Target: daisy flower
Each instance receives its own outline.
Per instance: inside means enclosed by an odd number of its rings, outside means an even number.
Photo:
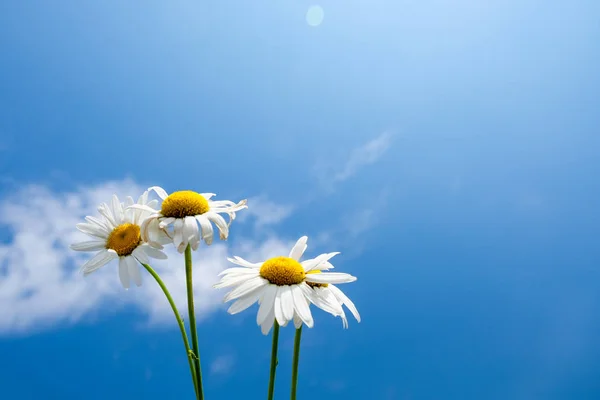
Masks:
[[[227,311],[231,314],[236,314],[248,308],[256,302],[260,304],[256,320],[263,334],[267,336],[276,319],[280,326],[285,326],[297,316],[297,320],[302,322],[310,328],[313,326],[313,319],[309,306],[309,302],[326,311],[338,316],[343,315],[343,311],[339,302],[330,290],[323,293],[316,292],[310,285],[317,285],[352,282],[356,280],[356,277],[343,273],[322,272],[323,266],[327,267],[328,260],[339,253],[325,253],[313,259],[299,261],[307,247],[307,237],[303,236],[295,244],[288,256],[275,257],[259,263],[251,263],[239,257],[228,258],[229,261],[239,266],[227,269],[221,273],[221,281],[213,286],[217,288],[234,287],[232,291],[225,296],[224,301],[236,300]]]
[[[87,222],[76,225],[77,229],[93,238],[93,240],[71,244],[70,249],[77,251],[97,251],[96,255],[86,262],[80,269],[85,277],[113,260],[119,259],[118,271],[120,280],[124,288],[128,289],[132,280],[139,287],[142,282],[139,263],[149,264],[149,257],[160,259],[166,259],[167,255],[160,251],[162,247],[161,242],[165,242],[165,238],[158,235],[153,236],[154,247],[150,245],[140,236],[140,224],[150,214],[146,211],[138,209],[127,209],[135,202],[129,196],[124,203],[119,202],[118,196],[114,195],[110,204],[103,203],[97,208],[102,218],[97,218],[90,216],[85,217]],[[148,190],[138,198],[138,205],[153,207],[157,204],[156,200],[148,202]]]
[[[209,200],[216,194],[210,193],[198,193],[191,191],[179,191],[168,194],[161,187],[155,186],[148,189],[155,192],[162,200],[161,209],[155,209],[146,205],[133,205],[132,208],[147,211],[152,214],[143,222],[141,229],[144,240],[150,240],[153,232],[161,231],[170,237],[178,252],[182,254],[189,243],[193,251],[199,247],[200,241],[204,240],[208,246],[213,242],[213,228],[211,222],[216,225],[220,233],[220,240],[227,240],[230,223],[235,219],[235,212],[247,208],[247,200],[243,200],[238,203],[226,200],[216,201]],[[225,213],[229,215],[229,222],[227,222],[219,213]]]
[[[360,324],[361,318],[355,305],[338,287],[333,284],[323,283],[316,283],[308,282],[308,284],[315,293],[315,295],[324,299],[327,299],[327,302],[336,301],[341,307],[345,305]],[[320,270],[309,271],[317,273],[335,268],[328,261],[319,266]],[[348,321],[345,313],[342,309],[341,317],[344,329],[348,329]],[[300,317],[294,314],[294,323],[296,330],[302,325],[302,321]],[[333,313],[331,313],[335,316],[339,316]]]

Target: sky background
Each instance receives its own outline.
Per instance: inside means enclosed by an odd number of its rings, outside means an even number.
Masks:
[[[255,262],[286,253],[301,235],[309,235],[307,258],[331,251],[342,252],[332,260],[337,270],[357,275],[358,281],[341,287],[358,307],[363,319],[343,331],[341,321],[315,309],[315,328],[304,331],[300,367],[299,399],[600,399],[600,178],[600,1],[533,1],[401,0],[321,1],[324,19],[315,27],[306,1],[133,1],[55,2],[7,1],[0,2],[0,398],[5,399],[182,399],[194,396],[176,322],[155,283],[145,274],[142,288],[121,289],[114,262],[85,279],[77,271],[89,254],[74,254],[67,245],[83,238],[74,227],[114,193],[136,197],[149,186],[217,193],[219,199],[249,199],[249,208],[233,223],[230,238],[194,253],[201,353],[207,399],[265,399],[271,342],[255,324],[256,306],[234,317],[227,314],[221,300],[225,292],[210,289],[228,256],[238,255]],[[180,304],[185,304],[183,258],[173,252],[169,262],[155,265]],[[288,398],[293,329],[282,328],[276,398]]]

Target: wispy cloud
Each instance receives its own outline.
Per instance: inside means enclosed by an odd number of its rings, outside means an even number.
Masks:
[[[217,357],[210,365],[210,373],[213,375],[227,375],[232,371],[235,364],[235,358],[231,354],[227,355],[222,355]]]
[[[293,205],[285,205],[279,204],[273,201],[266,195],[260,195],[248,199],[248,208],[245,212],[240,214],[239,219],[240,221],[244,221],[248,219],[252,219],[256,228],[260,228],[265,226],[278,224],[291,215],[294,210]]]
[[[144,286],[126,291],[119,284],[116,265],[110,264],[84,279],[78,268],[93,254],[72,252],[68,245],[87,238],[74,228],[87,215],[97,215],[97,205],[110,199],[114,192],[122,198],[127,195],[136,197],[146,188],[129,179],[84,187],[68,193],[57,193],[43,186],[31,185],[17,190],[10,196],[0,200],[0,226],[11,236],[0,245],[0,302],[2,309],[0,316],[0,334],[17,334],[43,330],[59,324],[72,324],[88,316],[100,315],[108,304],[112,310],[116,307],[134,306],[147,316],[149,324],[159,325],[172,322],[172,311],[159,288],[148,274],[144,274]],[[213,245],[204,247],[194,254],[195,270],[194,281],[198,315],[201,319],[222,306],[223,293],[212,288],[220,271],[230,266],[226,259],[230,253],[226,242],[216,241]],[[169,260],[153,263],[181,310],[186,306],[185,275],[182,256],[169,248]],[[289,242],[271,238],[262,243],[245,240],[232,253],[250,258],[287,249]]]
[[[341,170],[336,173],[333,177],[333,181],[338,182],[344,181],[356,174],[362,167],[375,163],[385,154],[392,144],[392,134],[389,132],[385,132],[361,146],[353,150]]]

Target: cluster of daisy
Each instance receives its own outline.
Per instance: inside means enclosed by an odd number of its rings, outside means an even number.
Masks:
[[[165,293],[179,322],[190,363],[190,367],[197,398],[203,397],[191,283],[191,251],[198,250],[201,240],[207,245],[212,244],[215,224],[221,240],[228,239],[230,226],[238,211],[247,208],[247,201],[212,200],[215,194],[189,191],[179,191],[169,194],[162,188],[156,186],[148,189],[135,201],[129,196],[122,203],[115,194],[109,203],[100,204],[97,217],[87,216],[84,223],[77,224],[77,229],[93,239],[71,245],[72,249],[78,251],[94,251],[98,252],[81,267],[82,274],[87,275],[118,258],[118,276],[123,287],[128,289],[132,282],[139,287],[142,283],[141,267],[145,268],[157,281]],[[232,289],[224,298],[225,302],[234,301],[228,309],[229,314],[238,314],[258,302],[259,306],[256,321],[265,336],[274,328],[274,356],[280,326],[284,327],[292,321],[299,335],[303,324],[312,329],[314,322],[310,308],[311,304],[343,320],[344,329],[348,327],[348,320],[342,307],[346,306],[360,323],[360,316],[354,304],[335,284],[354,282],[356,277],[345,273],[328,272],[335,267],[329,262],[338,252],[321,254],[315,258],[300,261],[307,247],[307,236],[302,236],[288,254],[253,263],[236,256],[227,260],[236,265],[220,273],[221,280],[213,287]],[[188,303],[193,349],[189,345],[183,323],[167,289],[150,265],[150,259],[167,259],[163,246],[172,245],[176,248],[178,253],[185,253],[186,271],[188,286]],[[271,400],[275,365],[272,361],[269,394]],[[155,193],[160,199],[148,199],[151,192]],[[229,216],[227,222],[221,214]],[[295,354],[296,370],[297,374],[297,354]],[[294,388],[292,398],[296,398]]]

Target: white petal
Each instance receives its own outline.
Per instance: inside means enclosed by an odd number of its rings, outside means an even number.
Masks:
[[[131,209],[149,212],[149,213],[154,214],[156,214],[156,210],[152,208],[147,205],[134,204],[132,205],[127,208]]]
[[[217,194],[211,193],[200,193],[200,195],[204,197],[206,200],[210,200],[212,197],[216,195]]]
[[[111,223],[115,227],[119,225],[116,221],[109,207],[106,203],[102,203],[98,208],[99,213]]]
[[[162,229],[171,224],[175,222],[178,219],[171,217],[164,217],[160,219],[160,222],[159,227]]]
[[[84,233],[90,236],[96,237],[100,239],[107,239],[108,237],[109,232],[108,232],[97,226],[86,223],[78,223],[77,225],[76,223],[76,228],[83,233]]]
[[[277,286],[269,284],[262,293],[261,302],[259,310],[257,314],[257,324],[261,325],[269,315],[273,315],[272,320],[274,317],[273,310],[275,299],[277,292]]]
[[[337,299],[348,308],[358,322],[361,322],[361,318],[359,313],[356,307],[352,301],[338,288],[335,285],[331,284],[328,287],[332,292]]]
[[[128,256],[130,257],[125,257],[128,268],[129,276],[138,287],[141,286],[142,282],[142,278],[140,270],[140,266],[134,257]]]
[[[261,331],[263,335],[267,335],[271,329],[273,327],[275,318],[274,315],[274,309],[275,308],[271,307],[269,312],[264,321],[261,325]]]
[[[228,276],[224,278],[219,282],[212,286],[216,289],[219,289],[228,287],[237,286],[251,279],[257,275],[252,274],[238,275],[237,274],[232,276]]]
[[[328,253],[322,254],[315,258],[314,259],[306,260],[301,263],[304,268],[306,272],[310,271],[314,269],[319,269],[320,266],[336,255],[341,254],[338,252],[334,252],[332,253]]]
[[[293,319],[294,323],[294,327],[297,329],[298,329],[302,326],[303,320],[296,314],[295,314]]]
[[[324,273],[306,274],[306,281],[314,283],[331,283],[336,284],[353,282],[357,280],[357,278],[351,275],[344,273],[338,273],[332,272],[330,273]]]
[[[117,225],[117,226],[122,224],[123,222],[123,213],[120,201],[116,195],[112,195],[111,203],[110,208],[114,218]]]
[[[151,262],[150,261],[147,255],[144,251],[142,247],[143,246],[138,246],[132,253],[133,256],[140,262],[145,264],[149,264]]]
[[[330,303],[325,299],[318,295],[315,289],[311,288],[307,285],[298,285],[302,290],[304,295],[311,303],[325,311],[335,316],[340,316],[343,312],[340,304],[334,299],[333,303]]]
[[[298,240],[292,249],[289,254],[289,258],[291,258],[298,261],[302,256],[307,247],[307,236],[304,236],[299,239]]]
[[[184,219],[183,230],[183,236],[186,241],[191,242],[196,237],[198,237],[198,224],[195,218],[195,217],[190,216],[186,216]]]
[[[111,232],[115,227],[111,225],[110,224],[106,219],[99,219],[91,216],[87,216],[86,215],[85,220],[92,225],[94,225],[101,229],[103,231],[107,233],[107,234]]]
[[[227,260],[234,264],[249,268],[260,268],[264,263],[265,262],[255,263],[251,263],[239,257],[235,256],[233,257],[235,258],[227,258]]]
[[[262,291],[256,291],[241,297],[237,300],[229,307],[228,312],[233,315],[245,310],[252,305],[257,302],[258,298],[262,295]]]
[[[296,286],[292,288],[292,292],[294,307],[298,315],[310,329],[313,325],[313,320],[311,312],[309,306],[308,301],[305,297],[300,286]]]
[[[148,189],[148,191],[153,191],[163,200],[165,200],[168,196],[168,195],[164,189],[158,186],[153,186]]]
[[[95,271],[112,260],[119,257],[113,250],[109,250],[103,249],[92,258],[82,265],[81,270],[85,276]]]
[[[224,297],[224,303],[229,301],[245,295],[257,290],[266,285],[268,281],[261,277],[254,277],[243,283],[228,294]]]
[[[249,274],[253,275],[258,276],[258,272],[254,269],[242,267],[233,267],[225,270],[219,273],[218,276],[221,276],[235,274]]]
[[[158,249],[154,248],[149,245],[143,245],[139,247],[139,248],[143,250],[146,255],[152,258],[157,259],[166,259],[168,258],[166,254]]]
[[[75,243],[70,245],[70,249],[77,251],[95,251],[104,249],[106,245],[106,241],[91,240],[93,241],[87,241]]]
[[[281,301],[282,286],[279,286],[277,292],[274,303],[274,309],[275,317],[279,324],[281,325],[285,325],[287,321],[283,313]]]
[[[213,241],[213,234],[214,236],[212,224],[210,222],[204,215],[198,215],[197,214],[196,219],[200,225],[201,229],[201,234],[202,238],[205,242],[207,245],[211,245]]]
[[[288,286],[281,286],[281,305],[284,318],[289,321],[293,318],[294,312],[294,304],[292,296],[292,289]]]
[[[220,233],[220,239],[222,240],[226,240],[228,236],[229,231],[228,226],[224,219],[218,214],[210,211],[204,214],[210,221],[212,221],[216,225]]]
[[[127,290],[130,286],[130,280],[128,268],[128,264],[126,260],[126,257],[121,257],[119,260],[119,276],[122,286]]]
[[[183,220],[181,219],[176,219],[174,223],[174,232],[173,243],[177,249],[179,253],[183,253],[184,249],[188,242],[184,242],[183,231]],[[183,250],[180,250],[182,246],[183,244]]]

